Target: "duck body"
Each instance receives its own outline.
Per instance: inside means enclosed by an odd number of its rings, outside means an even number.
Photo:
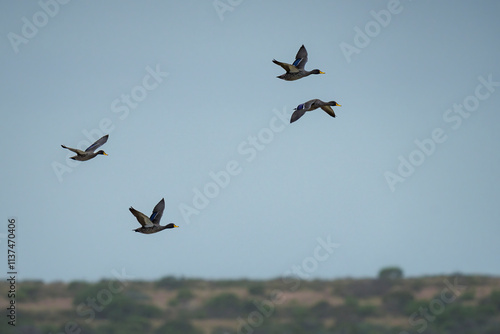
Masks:
[[[307,51],[303,44],[297,53],[294,63],[290,64],[278,61],[273,58],[273,63],[274,63],[282,67],[286,72],[286,73],[276,77],[288,81],[292,81],[300,79],[308,76],[312,74],[325,74],[321,71],[319,69],[315,69],[311,71],[308,71],[304,69],[306,62],[307,64],[308,56]]]
[[[155,206],[150,217],[149,217],[137,210],[132,207],[129,208],[130,212],[135,216],[138,221],[142,226],[139,228],[133,230],[136,232],[147,234],[151,234],[159,232],[166,229],[174,228],[178,227],[176,224],[170,223],[164,226],[159,225],[165,206],[164,198]]]
[[[277,76],[277,78],[288,81],[294,81],[308,76],[312,74],[325,74],[319,70],[315,69],[316,70],[308,71],[304,70],[300,70],[296,72],[288,72],[279,76]],[[278,61],[274,60],[272,62],[279,63]]]
[[[299,105],[294,109],[294,112],[291,117],[290,124],[296,121],[305,114],[305,112],[311,111],[320,108],[333,117],[336,117],[334,110],[333,111],[332,106],[341,106],[337,102],[333,101],[325,102],[319,99],[313,99]]]
[[[171,223],[164,226],[159,225],[155,225],[147,227],[142,226],[142,227],[133,230],[136,232],[142,233],[145,234],[151,234],[159,232],[165,229],[177,227],[179,227]]]
[[[71,159],[79,161],[86,161],[91,159],[97,156],[98,155],[108,155],[102,150],[95,152],[95,150],[107,142],[109,135],[105,135],[99,139],[84,151],[77,149],[68,147],[64,145],[60,146],[71,151],[77,154],[76,156],[71,157]]]
[[[69,158],[79,161],[86,161],[91,159],[97,156],[98,155],[108,155],[102,150],[101,150],[97,152],[87,152],[76,149],[70,148],[63,145],[60,146],[67,149],[68,149],[72,151],[78,155]]]

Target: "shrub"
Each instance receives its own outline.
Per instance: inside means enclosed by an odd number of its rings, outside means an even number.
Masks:
[[[473,288],[465,291],[459,296],[459,300],[464,301],[469,301],[474,300],[475,296],[475,289]]]
[[[194,299],[194,294],[187,288],[182,288],[178,291],[176,299],[177,298],[180,302],[185,302],[191,300],[193,297]]]
[[[160,327],[154,332],[157,334],[180,334],[178,333],[187,334],[202,334],[202,332],[195,327],[186,319],[178,319],[169,321]]]
[[[222,293],[206,301],[204,306],[205,312],[208,317],[221,318],[233,318],[240,315],[243,311],[243,304],[240,300],[235,294],[231,293]]]
[[[490,295],[486,300],[486,302],[496,308],[496,310],[499,310],[500,312],[500,290],[494,290],[496,291],[492,291]]]
[[[311,307],[311,312],[315,314],[318,318],[323,319],[331,317],[333,313],[333,309],[329,303],[325,301],[320,301]]]
[[[163,288],[167,290],[173,290],[181,288],[185,283],[183,278],[177,278],[173,276],[167,276],[160,279],[160,280],[155,283],[156,287]]]
[[[109,289],[109,284],[101,282],[84,289],[77,293],[72,303],[77,307],[78,312],[89,314],[94,314],[96,319],[102,319],[119,320],[123,317],[128,317],[133,316],[153,318],[161,315],[161,310],[157,307],[153,305],[143,303],[136,300],[139,295],[133,291],[122,291],[118,293],[112,293]]]
[[[263,296],[265,292],[265,285],[261,283],[253,283],[248,287],[248,291],[250,295],[259,296]]]
[[[148,320],[135,316],[131,316],[112,323],[106,324],[98,327],[96,334],[125,334],[148,333],[151,331],[152,327]],[[89,333],[86,331],[82,331],[82,333]]]
[[[378,278],[381,279],[386,280],[384,279],[390,280],[399,279],[403,278],[403,270],[398,267],[385,267],[387,268],[383,268],[379,271]]]
[[[180,304],[185,304],[195,297],[194,296],[194,295],[189,288],[182,288],[177,292],[177,296],[174,299],[170,300],[168,304],[175,307],[176,306]]]
[[[88,288],[91,284],[87,282],[83,281],[73,281],[68,284],[67,289],[68,291],[75,292],[81,291],[83,289]]]
[[[395,282],[388,280],[384,280],[372,279],[370,280],[352,280],[341,282],[336,282],[334,286],[334,294],[344,297],[368,298],[370,297],[383,295],[390,290],[394,283]]]
[[[155,306],[150,304],[146,304],[138,302],[124,295],[115,295],[113,299],[110,304],[104,307],[104,308],[97,317],[107,318],[105,319],[119,320],[124,318],[133,316],[149,318],[156,318],[160,316],[162,312],[159,308]]]
[[[408,304],[414,300],[414,296],[411,292],[402,290],[397,290],[399,291],[394,291],[387,294],[383,296],[382,300],[384,306],[388,311],[393,312],[398,314],[405,313],[405,310]]]
[[[44,289],[45,291],[43,282],[39,281],[23,281],[18,286],[18,290],[16,295],[17,301],[21,302],[26,301],[36,301],[43,297]]]

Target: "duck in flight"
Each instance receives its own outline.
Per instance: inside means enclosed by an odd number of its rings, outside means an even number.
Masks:
[[[297,53],[295,61],[291,64],[280,62],[274,59],[273,58],[273,63],[274,63],[282,67],[286,72],[286,73],[276,77],[288,81],[292,81],[300,79],[308,76],[312,74],[326,74],[318,69],[310,71],[305,70],[304,67],[308,60],[308,54],[306,49],[303,44]]]
[[[130,212],[134,215],[142,227],[133,230],[136,232],[139,232],[145,234],[151,234],[156,233],[165,229],[175,228],[180,227],[172,223],[170,223],[164,226],[159,225],[163,212],[165,208],[165,202],[163,198],[154,208],[152,213],[150,217],[148,217],[144,214],[136,210],[132,207],[129,208]]]
[[[320,108],[333,117],[336,117],[334,110],[330,106],[342,106],[334,101],[325,102],[321,100],[317,99],[313,99],[297,106],[291,117],[290,124],[296,121],[305,114],[305,112],[314,110]]]
[[[62,147],[71,151],[77,154],[76,156],[71,157],[71,159],[81,161],[86,161],[91,159],[97,156],[98,155],[108,155],[102,150],[97,151],[99,152],[94,152],[95,150],[107,142],[109,135],[105,135],[99,139],[84,151],[78,149],[67,147],[63,145],[61,145]]]

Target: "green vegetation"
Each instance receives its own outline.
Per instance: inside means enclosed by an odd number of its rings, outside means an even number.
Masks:
[[[388,267],[380,270],[379,275],[379,279],[388,280],[400,279],[403,278],[403,270],[398,267]]]
[[[127,334],[131,333],[152,334],[182,333],[187,334],[233,334],[237,333],[266,334],[296,333],[345,334],[391,334],[424,332],[431,334],[471,334],[475,333],[500,334],[500,278],[461,275],[446,277],[403,278],[402,270],[395,267],[381,269],[377,279],[354,279],[302,281],[292,285],[289,280],[279,278],[267,281],[234,280],[210,281],[172,277],[165,277],[155,282],[134,281],[122,282],[106,280],[95,283],[76,281],[68,283],[57,282],[48,284],[40,281],[26,281],[18,283],[16,327],[9,326],[5,320],[0,323],[0,333],[11,334],[24,333]],[[6,283],[0,283],[0,302],[4,310],[8,304]]]
[[[169,301],[169,305],[174,307],[179,306],[186,306],[189,302],[191,300],[195,297],[192,291],[188,288],[180,288],[177,293],[177,294],[176,298]]]
[[[180,334],[178,333],[187,334],[203,334],[203,332],[192,325],[188,320],[184,319],[180,319],[167,322],[156,330],[154,333],[157,334]]]
[[[235,294],[231,293],[222,293],[210,299],[205,303],[204,308],[206,317],[211,318],[235,318],[246,312],[244,302],[239,299]]]

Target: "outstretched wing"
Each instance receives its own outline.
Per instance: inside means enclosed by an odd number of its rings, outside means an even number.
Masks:
[[[150,219],[153,224],[159,224],[160,221],[163,214],[163,212],[165,208],[165,202],[163,198],[162,199],[156,206],[155,206],[151,215],[149,219]]]
[[[278,60],[273,59],[273,63],[274,63],[280,66],[286,71],[290,73],[294,73],[299,72],[298,68],[293,65],[277,61]]]
[[[303,44],[297,53],[295,61],[294,60],[293,66],[294,66],[299,69],[304,69],[304,67],[308,60],[308,55],[307,51],[304,46]]]
[[[298,108],[302,106],[303,107],[303,104],[302,104],[300,105],[299,105],[292,115],[290,121],[290,123],[292,123],[296,121],[305,114],[306,110],[304,108]]]
[[[64,146],[66,145],[62,145],[60,146],[71,151],[75,153],[79,156],[83,156],[85,152],[81,151],[81,150],[68,147]]]
[[[109,135],[105,135],[99,139],[85,150],[85,152],[92,152],[94,151],[101,146],[107,142]]]
[[[147,216],[140,212],[136,210],[132,207],[129,208],[129,209],[131,213],[135,216],[139,223],[144,227],[152,227],[153,225],[151,221]]]
[[[322,106],[321,109],[323,110],[331,116],[333,117],[337,117],[336,116],[333,109],[328,105],[324,105],[326,106]]]

